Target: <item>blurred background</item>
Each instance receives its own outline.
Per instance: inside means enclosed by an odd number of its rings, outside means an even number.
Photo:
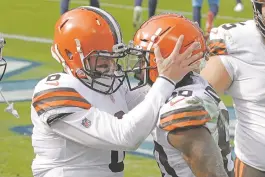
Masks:
[[[15,107],[21,116],[18,120],[11,115],[3,111],[7,106],[1,99],[0,108],[0,177],[32,177],[30,165],[34,156],[30,137],[32,127],[30,117],[30,101],[32,92],[35,85],[40,79],[46,76],[50,73],[61,71],[61,66],[51,57],[50,48],[53,36],[54,25],[61,13],[60,4],[60,0],[0,0],[0,36],[5,37],[7,43],[4,49],[4,56],[8,62],[7,73],[0,85],[5,95],[13,102],[15,102]],[[126,167],[125,172],[125,176],[130,177],[156,177],[161,176],[157,165],[152,156],[153,145],[151,139],[147,139],[136,152],[127,154],[125,160]],[[126,43],[132,38],[135,31],[133,24],[134,0],[100,0],[100,8],[108,11],[117,19],[121,26],[123,32],[124,40]],[[244,21],[252,18],[252,9],[250,0],[242,0],[243,6],[236,8],[237,0],[220,0],[219,12],[214,22],[214,26],[218,26],[224,23],[234,23]],[[192,4],[191,0],[158,0],[156,14],[167,11],[173,12],[177,12],[184,15],[192,20]],[[229,112],[231,117],[231,137],[233,137],[233,131],[235,120],[232,105],[232,100],[226,96],[221,96],[229,108]],[[208,2],[205,0],[202,7],[202,20],[201,26],[204,31],[206,24],[206,19],[208,12]],[[88,0],[72,0],[69,5],[69,9],[79,6],[90,4]],[[148,0],[144,0],[142,6],[143,13],[142,20],[148,19]],[[231,141],[232,146],[234,141]]]

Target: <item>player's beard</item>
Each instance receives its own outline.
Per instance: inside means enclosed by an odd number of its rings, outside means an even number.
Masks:
[[[97,70],[101,73],[100,77],[94,77],[94,82],[92,82],[90,83],[92,87],[103,92],[106,92],[111,88],[112,84],[115,88],[115,84],[114,82],[114,86],[113,83],[114,81],[115,83],[115,73],[116,67],[115,63],[112,63],[112,61],[109,65],[107,64],[98,65],[97,68]],[[112,88],[113,90],[113,87]]]

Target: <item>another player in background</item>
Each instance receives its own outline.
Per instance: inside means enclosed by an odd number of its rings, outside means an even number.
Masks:
[[[242,1],[240,0],[236,0],[236,6],[234,7],[234,11],[239,12],[243,11],[244,7]]]
[[[205,37],[208,38],[210,31],[213,28],[214,24],[214,19],[217,15],[218,14],[219,6],[220,1],[218,0],[208,0],[209,10],[207,16],[205,30]],[[192,0],[193,12],[193,21],[197,22],[201,28],[201,11],[203,0]]]
[[[212,29],[210,36],[209,46],[212,57],[210,57],[204,69],[202,70],[201,75],[221,94],[225,92],[233,98],[235,112],[237,119],[237,124],[235,128],[235,137],[234,141],[236,158],[235,163],[235,177],[265,177],[265,152],[264,154],[265,143],[265,82],[264,78],[265,74],[265,47],[264,43],[265,37],[265,0],[252,0],[252,2],[254,13],[254,20],[248,20],[250,21],[222,25],[217,28]]]
[[[134,0],[135,4],[134,4],[133,21],[133,25],[135,28],[140,26],[140,25],[142,22],[142,1],[144,0]],[[149,18],[153,16],[154,15],[155,15],[156,8],[157,6],[157,1],[159,0],[148,0],[148,6]]]
[[[5,74],[7,67],[7,63],[5,59],[3,57],[3,50],[4,46],[6,43],[5,39],[4,38],[0,36],[0,81],[2,80]],[[7,108],[6,107],[5,111],[10,113],[17,118],[19,118],[19,116],[18,112],[14,109],[14,105],[13,103],[9,103],[9,101],[5,98],[3,92],[2,94],[2,89],[0,84],[0,96],[2,97],[1,102],[2,100],[8,105]]]
[[[190,56],[196,46],[196,42],[187,51],[180,55],[175,51],[165,60],[157,57],[159,76],[153,86],[148,92],[145,88],[134,91],[129,91],[127,86],[123,83],[125,76],[117,62],[122,62],[126,49],[123,43],[122,34],[118,23],[111,15],[104,10],[89,6],[84,6],[69,11],[62,15],[55,25],[54,42],[51,49],[53,57],[62,64],[64,72],[51,74],[39,82],[35,87],[31,107],[31,117],[33,125],[32,143],[36,156],[32,164],[33,176],[38,177],[86,177],[90,176],[97,177],[123,177],[125,150],[135,150],[150,133],[158,121],[158,113],[161,106],[172,93],[176,83],[192,69],[191,63],[197,60],[196,56]],[[182,44],[180,39],[175,48],[179,48]]]
[[[3,58],[3,50],[4,46],[6,43],[5,39],[0,36],[0,81],[1,81],[4,75],[6,70],[7,64],[6,60]]]
[[[61,15],[66,12],[68,11],[69,7],[70,0],[61,0],[60,5],[60,11]],[[90,0],[90,6],[91,6],[95,7],[100,8],[100,5],[99,0]]]
[[[190,72],[178,83],[172,95],[161,108],[159,114],[160,122],[152,133],[155,145],[154,150],[155,157],[161,171],[163,177],[222,177],[231,176],[233,172],[233,162],[231,156],[229,137],[229,116],[226,107],[209,84],[200,75],[195,72]],[[179,49],[180,53],[184,52],[193,42],[200,42],[197,48],[192,55],[201,55],[206,53],[206,43],[201,29],[193,22],[178,14],[161,14],[153,17],[146,21],[134,35],[134,39],[128,53],[133,56],[129,62],[130,66],[136,67],[130,70],[141,71],[136,73],[136,77],[141,81],[137,87],[143,86],[147,84],[152,85],[157,78],[158,74],[156,67],[156,58],[166,58],[171,52],[177,39],[183,40],[183,47]],[[198,71],[202,61],[197,61],[197,66],[193,71]],[[132,81],[127,77],[128,82],[131,83]],[[134,60],[135,65],[131,64]]]

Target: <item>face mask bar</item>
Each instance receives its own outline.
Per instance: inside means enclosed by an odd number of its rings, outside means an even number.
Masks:
[[[122,68],[118,65],[118,61],[123,59],[126,55],[126,53],[121,50],[115,50],[120,52],[111,52],[100,50],[96,50],[94,51],[93,51],[89,54],[83,59],[84,66],[84,70],[81,70],[77,71],[77,78],[85,85],[91,89],[97,92],[105,94],[111,94],[117,91],[120,86],[122,85],[125,78],[125,76],[121,69]],[[95,62],[91,65],[92,61]]]
[[[6,70],[7,64],[5,60],[2,56],[2,54],[3,48],[6,43],[4,39],[5,38],[0,38],[0,73],[1,71],[0,76],[0,81],[1,81],[4,75]]]
[[[127,55],[125,59],[124,68],[125,77],[127,81],[128,86],[131,91],[139,88],[144,86],[148,83],[149,79],[149,73],[150,69],[156,69],[156,67],[150,67],[149,58],[150,53],[154,53],[151,51],[143,50],[141,46],[133,46],[133,42],[131,41],[128,46],[127,51]]]
[[[265,3],[265,1],[263,0],[252,0],[252,3],[254,15],[254,19],[256,23],[258,28],[263,36],[264,38],[265,36],[265,21],[264,17],[265,18],[262,13],[262,7]]]

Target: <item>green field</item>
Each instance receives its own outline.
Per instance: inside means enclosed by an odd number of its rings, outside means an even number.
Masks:
[[[0,33],[21,35],[35,37],[47,38],[52,39],[53,35],[53,30],[55,22],[59,16],[59,0],[45,0],[41,1],[31,0],[0,0]],[[14,126],[31,124],[30,115],[30,102],[19,102],[14,104],[20,114],[21,118],[17,119],[13,118],[9,113],[2,112],[6,105],[0,104],[0,157],[0,177],[27,177],[32,176],[30,166],[34,156],[32,150],[30,137],[16,134],[8,130]],[[8,78],[8,80],[17,80],[38,79],[43,77],[50,73],[54,72],[61,71],[61,67],[51,58],[50,49],[50,44],[45,43],[31,42],[16,39],[6,38],[7,44],[4,51],[4,55],[17,58],[21,58],[42,63],[42,65],[21,74]],[[101,0],[101,7],[113,14],[119,22],[123,31],[125,41],[128,42],[132,37],[134,30],[132,26],[132,9],[133,1],[115,0]],[[125,161],[126,167],[125,176],[132,177],[143,177],[160,176],[155,160],[131,155],[127,155]],[[237,13],[233,11],[235,0],[221,0],[220,10],[216,22],[215,26],[229,22],[233,23],[243,19],[252,18],[252,8],[249,0],[243,0],[245,7],[243,12]],[[158,13],[163,9],[185,12],[184,15],[191,19],[191,1],[183,0],[160,0],[158,6]],[[87,5],[88,1],[76,1],[72,0],[71,8],[82,5]],[[226,105],[231,106],[231,101],[229,97],[223,97]],[[206,14],[208,6],[205,1],[202,13]],[[144,18],[147,19],[147,11],[144,11]],[[147,1],[144,1],[144,7],[147,7]]]

